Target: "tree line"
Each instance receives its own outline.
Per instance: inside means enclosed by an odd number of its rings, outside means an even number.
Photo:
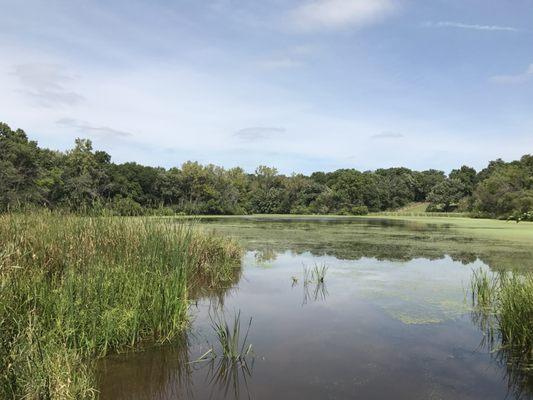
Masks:
[[[84,212],[105,209],[116,215],[167,214],[334,214],[357,215],[401,208],[413,202],[429,202],[428,211],[460,211],[486,217],[533,219],[533,155],[524,155],[520,160],[508,162],[499,159],[491,162],[481,172],[465,165],[447,174],[438,170],[415,171],[407,168],[392,168],[363,171],[352,169],[341,169],[331,172],[315,172],[308,176],[302,174],[282,175],[273,167],[260,166],[251,174],[238,167],[230,169],[188,161],[181,166],[168,169],[141,165],[134,162],[119,164],[113,163],[108,153],[93,149],[91,140],[76,138],[73,149],[63,152],[42,148],[21,129],[13,130],[5,123],[0,123],[0,211],[30,206],[41,206],[53,209],[67,209],[74,212]]]

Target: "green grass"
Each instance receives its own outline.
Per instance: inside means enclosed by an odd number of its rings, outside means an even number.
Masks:
[[[207,379],[209,385],[215,387],[219,386],[219,392],[226,398],[230,398],[230,393],[232,394],[231,398],[240,399],[241,387],[242,382],[247,393],[249,394],[247,379],[251,377],[253,368],[253,347],[248,341],[248,337],[252,322],[252,318],[250,318],[245,330],[241,328],[241,314],[240,311],[235,314],[232,322],[228,322],[226,315],[222,312],[211,315],[211,326],[217,339],[218,345],[211,345],[208,351],[190,364],[196,366],[204,364],[208,366]],[[252,363],[250,366],[247,362],[251,356]]]
[[[435,225],[446,226],[454,230],[459,233],[473,237],[477,237],[498,240],[504,240],[523,243],[529,243],[533,244],[533,222],[523,222],[517,223],[513,221],[508,221],[489,219],[480,219],[463,217],[429,216],[397,216],[389,215],[387,219],[395,219]],[[380,218],[378,215],[371,218]]]
[[[492,274],[482,270],[474,271],[471,284],[472,301],[474,309],[473,317],[484,333],[484,342],[492,353],[503,363],[507,366],[508,378],[511,385],[519,392],[533,394],[533,388],[531,380],[533,373],[533,272],[522,275],[507,273]]]
[[[234,317],[232,325],[222,316],[218,315],[212,318],[212,327],[216,335],[220,348],[220,355],[212,348],[213,354],[217,357],[222,357],[227,361],[234,363],[244,363],[247,356],[251,354],[252,350],[252,345],[247,342],[250,328],[252,322],[252,318],[250,318],[243,336],[243,331],[241,331],[241,327],[240,310]]]
[[[241,257],[241,249],[233,242],[200,232],[189,224],[143,218],[97,218],[59,215],[44,212],[28,214],[0,214],[0,399],[83,399],[96,397],[93,361],[112,352],[133,350],[147,341],[160,343],[174,340],[186,326],[191,288],[198,285],[214,285],[233,279],[235,264]]]

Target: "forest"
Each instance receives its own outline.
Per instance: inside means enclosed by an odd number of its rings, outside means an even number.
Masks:
[[[362,215],[372,212],[396,210],[413,202],[429,202],[427,212],[464,212],[471,216],[523,220],[533,219],[533,155],[524,155],[517,161],[506,162],[500,159],[489,162],[487,167],[479,171],[469,166],[462,166],[448,173],[433,169],[417,171],[401,167],[379,169],[372,171],[359,171],[355,169],[341,169],[331,172],[315,172],[308,176],[302,174],[282,175],[274,167],[260,166],[251,174],[239,167],[230,169],[188,161],[179,167],[165,168],[140,165],[134,162],[115,164],[108,153],[94,149],[89,139],[76,139],[73,148],[64,152],[42,148],[21,129],[12,130],[6,123],[0,123],[0,210],[4,211],[32,207],[66,210],[78,213],[94,213],[105,211],[115,215],[166,215],[185,214],[189,215],[296,214],[325,214]]]

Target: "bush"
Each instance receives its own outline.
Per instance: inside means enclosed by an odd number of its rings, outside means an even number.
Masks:
[[[128,197],[124,198],[120,196],[116,196],[113,200],[110,206],[112,211],[114,215],[121,216],[139,216],[145,214],[145,209],[137,202],[131,198]]]
[[[352,215],[367,215],[369,211],[367,207],[365,206],[353,206],[352,208],[351,206],[350,213]]]

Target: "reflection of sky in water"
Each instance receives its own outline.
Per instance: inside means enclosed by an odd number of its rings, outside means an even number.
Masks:
[[[364,258],[357,260],[340,260],[330,256],[315,257],[308,253],[297,255],[287,252],[276,255],[275,260],[257,262],[257,252],[249,252],[245,258],[245,265],[269,269],[269,277],[260,277],[267,281],[271,279],[288,283],[294,275],[299,281],[293,286],[303,286],[302,266],[311,267],[316,264],[326,264],[328,268],[326,284],[327,306],[333,308],[341,306],[354,299],[364,299],[386,311],[392,316],[406,323],[423,323],[438,322],[458,316],[468,311],[465,302],[466,291],[473,268],[487,267],[479,260],[467,265],[452,260],[448,257],[439,260],[415,259],[404,262],[385,262],[370,258]],[[255,275],[253,271],[247,271],[248,278]],[[310,291],[317,289],[311,286]]]
[[[437,244],[433,259],[414,255],[431,251],[431,242],[415,243],[405,258],[395,248],[390,259],[386,259],[383,246],[364,247],[372,250],[369,257],[357,253],[357,258],[333,256],[333,252],[323,251],[334,235],[346,241],[347,231],[327,232],[321,239],[313,233],[306,251],[301,233],[292,230],[292,247],[272,233],[256,237],[243,259],[243,274],[236,286],[223,297],[223,308],[231,321],[234,312],[241,311],[243,321],[253,318],[249,341],[254,346],[255,356],[250,375],[223,371],[224,380],[212,379],[222,372],[187,362],[198,358],[215,342],[208,314],[221,305],[219,299],[206,297],[191,306],[192,326],[188,335],[189,347],[169,346],[142,353],[111,358],[105,362],[100,378],[103,399],[231,399],[235,398],[272,399],[503,399],[507,392],[505,370],[496,364],[485,350],[479,347],[483,335],[471,321],[465,302],[465,291],[473,268],[489,268],[484,262],[471,255],[481,252],[480,246],[458,245],[459,251],[470,250],[468,258],[453,258],[445,255]],[[316,264],[329,266],[323,285],[303,281],[303,266],[312,267]],[[244,230],[240,233],[250,236],[257,233]]]

